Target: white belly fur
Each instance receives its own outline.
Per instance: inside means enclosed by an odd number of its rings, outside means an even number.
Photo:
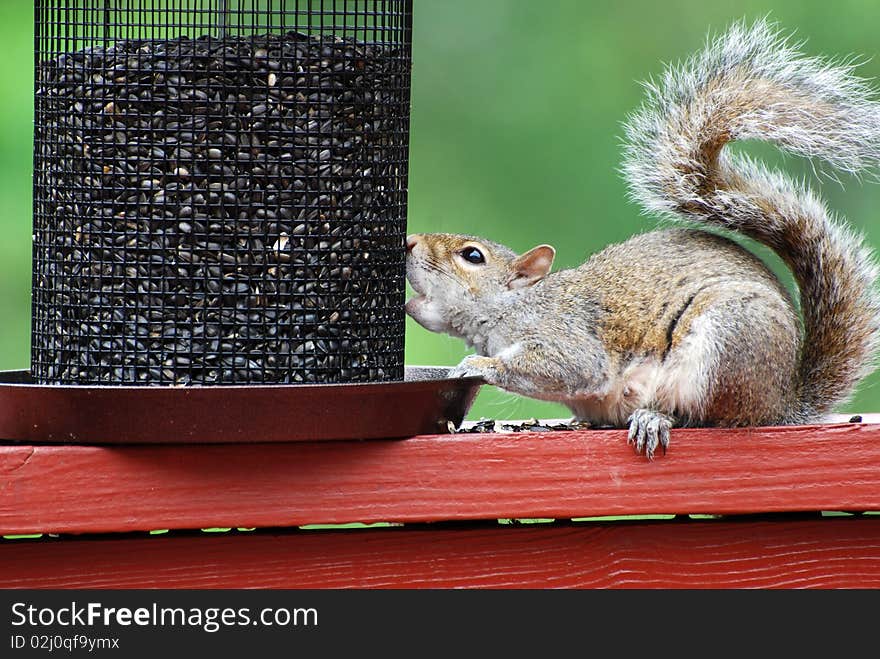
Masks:
[[[674,354],[670,355],[662,362],[652,357],[635,359],[625,366],[604,392],[563,401],[573,412],[578,419],[596,424],[622,426],[635,409],[650,408],[672,415],[686,415],[692,418],[698,418],[704,409],[707,395],[707,374],[710,370],[712,354],[707,345],[699,345],[700,333],[688,337]]]
[[[663,369],[657,359],[642,359],[631,363],[623,369],[619,376],[613,379],[605,391],[600,394],[589,395],[565,401],[578,419],[601,425],[622,425],[634,410],[647,405],[655,399],[662,376]]]

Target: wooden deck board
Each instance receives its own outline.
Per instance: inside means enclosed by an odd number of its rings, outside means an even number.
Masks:
[[[31,541],[0,541],[0,588],[450,588],[880,588],[880,516],[858,517],[745,521],[627,522],[450,528],[446,525],[351,531],[299,531],[279,533],[131,536]]]
[[[830,424],[815,426],[720,430],[682,429],[675,432],[670,452],[650,463],[627,447],[623,430],[481,435],[467,434],[414,437],[410,439],[229,445],[95,446],[0,446],[0,534],[109,532],[216,527],[282,527],[353,522],[419,522],[508,518],[700,513],[722,514],[820,510],[880,510],[880,424]]]

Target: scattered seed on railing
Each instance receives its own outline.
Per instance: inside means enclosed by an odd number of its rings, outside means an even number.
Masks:
[[[493,419],[482,419],[475,422],[467,422],[458,429],[450,428],[450,432],[458,433],[469,433],[473,434],[486,433],[511,432],[515,433],[524,432],[544,432],[582,430],[596,428],[585,422],[542,422],[536,419],[531,419],[518,423],[511,423],[499,422]]]

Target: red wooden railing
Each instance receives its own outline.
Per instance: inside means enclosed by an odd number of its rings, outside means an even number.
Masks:
[[[627,447],[623,430],[504,434],[457,434],[387,440],[208,445],[44,446],[0,445],[0,535],[42,534],[41,538],[0,540],[0,587],[880,587],[880,514],[880,451],[880,423],[837,423],[813,426],[727,430],[677,429],[669,454],[650,463]],[[376,528],[299,528],[352,522],[392,524]],[[576,521],[585,517],[661,515],[663,519]],[[543,518],[543,523],[501,524],[499,519]],[[227,533],[199,533],[209,527],[233,528]],[[854,514],[824,517],[819,511],[846,511]],[[159,536],[146,533],[158,529],[172,530]]]

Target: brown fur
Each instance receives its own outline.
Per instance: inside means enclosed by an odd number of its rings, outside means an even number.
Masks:
[[[790,297],[773,273],[756,257],[729,239],[700,231],[680,229],[647,233],[608,247],[590,258],[579,270],[591,295],[597,295],[603,312],[600,332],[606,346],[613,351],[662,354],[677,346],[688,331],[691,321],[705,310],[716,296],[702,295],[691,303],[676,325],[671,344],[667,332],[671,322],[690,299],[702,290],[712,287],[733,287],[742,282],[749,283],[762,282],[774,294],[790,302]]]

